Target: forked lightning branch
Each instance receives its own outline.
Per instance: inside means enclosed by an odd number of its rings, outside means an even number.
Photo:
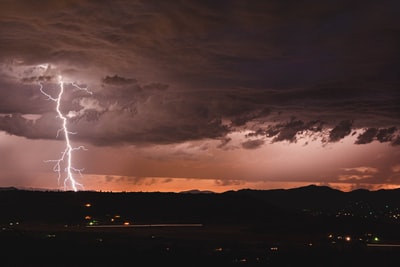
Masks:
[[[64,187],[64,191],[70,186],[74,191],[78,191],[78,188],[83,188],[83,185],[76,180],[75,176],[77,175],[81,177],[83,169],[78,169],[72,166],[72,160],[73,152],[80,150],[86,150],[84,146],[73,147],[71,143],[70,136],[75,133],[68,130],[68,120],[66,116],[62,113],[61,108],[61,103],[63,96],[65,88],[64,87],[64,82],[62,76],[58,76],[59,92],[56,98],[44,91],[43,85],[39,82],[41,93],[45,95],[47,99],[56,102],[56,108],[57,116],[61,121],[62,126],[57,133],[57,138],[61,132],[64,137],[65,143],[65,148],[61,155],[60,159],[48,160],[44,162],[55,162],[53,169],[58,175],[58,182],[63,179]],[[90,94],[93,94],[86,88],[81,87],[74,83],[69,83],[74,87],[79,90],[83,90]]]

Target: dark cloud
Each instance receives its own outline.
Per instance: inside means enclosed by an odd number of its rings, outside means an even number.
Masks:
[[[223,186],[240,185],[244,185],[246,182],[243,180],[235,180],[228,179],[224,180],[215,180],[215,184],[219,186]]]
[[[140,177],[120,176],[118,176],[106,175],[105,178],[104,178],[107,183],[119,183],[124,184],[126,183],[136,185],[151,185],[157,182],[156,179],[152,178]],[[170,182],[166,179],[165,179],[161,181],[165,183]]]
[[[292,143],[297,141],[298,135],[301,135],[307,132],[309,136],[322,131],[323,122],[317,121],[304,122],[297,119],[293,118],[289,121],[284,123],[280,123],[273,125],[268,126],[266,129],[259,129],[247,135],[248,137],[255,136],[264,135],[269,138],[273,138],[272,142],[288,141]]]
[[[232,124],[236,126],[241,126],[247,123],[248,122],[261,117],[265,117],[269,115],[271,111],[269,109],[265,108],[264,109],[258,110],[253,110],[250,112],[245,112],[241,114],[240,114],[232,120]]]
[[[298,120],[293,120],[283,125],[281,124],[277,126],[281,128],[279,132],[275,138],[274,141],[281,141],[286,140],[290,142],[295,142],[296,138],[295,137],[297,133],[302,131],[306,129],[306,125],[302,121]]]
[[[393,145],[397,145],[399,144],[395,141],[398,139],[398,135],[396,138],[396,134],[397,130],[396,127],[392,127],[388,128],[381,128],[383,129],[371,128],[367,129],[365,132],[359,135],[355,143],[358,144],[366,144],[370,143],[375,140],[377,140],[382,143],[387,142],[392,142]]]
[[[55,119],[56,115],[54,112],[50,114],[45,114],[36,120],[31,120],[24,117],[20,114],[12,114],[0,117],[0,129],[7,132],[7,133],[19,136],[23,136],[32,139],[52,139],[63,138],[63,136],[57,136],[57,133],[60,127],[57,127],[57,123],[55,123]]]
[[[356,142],[354,143],[359,144],[367,144],[372,142],[376,136],[377,132],[378,134],[378,129],[374,128],[369,128],[363,133],[358,136]]]
[[[221,143],[216,147],[220,148],[225,148],[227,145],[232,139],[233,138],[226,137],[221,139]]]
[[[301,121],[295,121],[293,120],[282,127],[281,130],[274,140],[275,141],[281,141],[286,140],[290,142],[294,142],[296,134],[304,129],[304,123]]]
[[[353,122],[348,120],[346,121],[342,121],[330,131],[329,136],[329,141],[332,142],[336,142],[342,139],[351,133],[351,129]]]
[[[0,113],[7,114],[11,113],[30,114],[40,114],[52,111],[54,108],[52,101],[46,101],[44,96],[40,93],[38,85],[34,86],[29,84],[15,83],[6,82],[0,80]]]
[[[134,79],[131,79],[118,76],[119,75],[116,75],[112,76],[107,76],[102,80],[104,84],[113,85],[123,85],[135,83],[138,82]]]
[[[274,125],[270,125],[265,128],[260,128],[247,134],[246,137],[251,137],[264,136],[268,138],[273,142],[287,141],[293,143],[298,141],[301,136],[307,136],[314,140],[320,137],[322,142],[336,142],[351,134],[353,128],[353,122],[348,120],[342,121],[331,130],[327,131],[324,126],[326,123],[319,121],[304,122],[304,121],[293,118],[289,121],[284,123],[279,123]],[[377,140],[382,143],[386,142],[390,142],[394,145],[396,145],[396,140],[399,134],[396,127],[391,127],[389,128],[368,128],[362,133],[358,135],[355,144],[367,144]],[[354,131],[352,135],[357,134]]]
[[[25,83],[32,83],[37,82],[35,83],[44,82],[49,82],[53,80],[55,78],[51,76],[33,76],[31,77],[24,77],[20,80]]]
[[[380,129],[377,134],[376,137],[378,141],[382,142],[386,142],[393,141],[391,140],[395,137],[394,135],[397,129],[395,128],[397,127],[392,127],[390,128],[384,129]]]
[[[262,146],[265,142],[266,141],[259,139],[255,139],[257,140],[250,140],[246,141],[241,144],[244,149],[256,149]]]
[[[341,0],[330,3],[314,1],[201,1],[194,0],[169,2],[133,0],[99,1],[42,1],[38,4],[28,0],[16,1],[3,1],[0,5],[0,114],[14,114],[0,117],[0,130],[30,138],[51,138],[57,120],[53,116],[54,102],[46,100],[38,89],[38,82],[44,83],[51,94],[57,89],[54,78],[58,74],[88,83],[95,94],[89,96],[69,89],[62,107],[66,113],[72,111],[75,115],[69,122],[78,134],[72,137],[101,145],[128,143],[170,143],[208,138],[225,139],[228,132],[246,129],[259,129],[248,135],[268,137],[274,142],[286,141],[295,143],[303,134],[318,135],[331,129],[326,138],[327,142],[338,142],[356,129],[368,129],[357,137],[356,144],[366,144],[375,140],[397,144],[400,112],[399,69],[400,26],[397,1],[384,1],[377,6],[372,0],[360,3]],[[35,124],[25,118],[24,114],[43,115]],[[47,68],[39,64],[50,64]]]
[[[83,94],[79,90],[66,95],[67,101],[62,103],[66,104],[65,112],[73,115],[68,122],[71,130],[80,134],[70,136],[75,140],[80,140],[99,145],[106,145],[128,143],[173,143],[190,140],[196,140],[206,138],[218,138],[227,134],[228,129],[207,106],[202,99],[193,99],[189,96],[183,95],[168,91],[166,86],[156,83],[143,86],[135,84],[116,91],[105,89],[92,95]],[[34,123],[18,114],[0,117],[0,128],[12,134],[33,138],[47,138],[54,139],[60,124],[55,113],[48,113]],[[54,101],[47,101],[52,103],[54,108]],[[40,94],[43,99],[46,96]]]

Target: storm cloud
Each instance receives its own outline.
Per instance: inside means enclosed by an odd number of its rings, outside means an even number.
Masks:
[[[358,131],[357,144],[367,144],[376,141],[398,145],[400,124],[399,55],[400,40],[399,5],[398,1],[384,1],[377,6],[373,1],[365,1],[361,4],[338,1],[331,3],[316,1],[198,1],[176,1],[172,2],[129,0],[105,1],[26,1],[2,1],[0,8],[0,69],[0,129],[10,134],[36,139],[55,139],[59,123],[54,112],[54,103],[40,93],[39,83],[51,94],[57,93],[56,77],[61,74],[67,81],[87,85],[94,94],[88,95],[70,88],[62,104],[63,113],[71,115],[69,122],[72,130],[78,132],[71,138],[97,145],[136,144],[167,144],[193,140],[211,139],[228,140],[227,133],[248,130],[273,142],[296,142],[304,136],[323,136],[325,141],[335,143]],[[242,148],[256,148],[265,142],[260,140],[242,142]],[[34,122],[28,115],[38,116]]]

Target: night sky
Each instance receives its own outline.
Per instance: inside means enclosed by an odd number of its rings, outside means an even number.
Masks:
[[[65,146],[63,135],[57,134],[62,125],[55,110],[56,103],[40,92],[40,83],[48,94],[56,96],[59,90],[58,77],[62,76],[66,86],[60,108],[67,118],[73,145],[87,148],[73,153],[73,166],[83,169],[82,176],[75,176],[85,190],[120,191],[179,191],[196,189],[220,192],[245,188],[263,189],[296,187],[311,184],[326,185],[343,190],[393,188],[400,186],[400,1],[280,1],[190,0],[186,1],[136,0],[97,1],[93,0],[60,1],[0,0],[0,185],[27,188],[64,189],[53,170],[54,163],[45,161],[59,158]],[[71,83],[88,87],[92,94],[77,89]]]

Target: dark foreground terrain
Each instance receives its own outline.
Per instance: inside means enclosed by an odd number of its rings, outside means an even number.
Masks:
[[[323,187],[310,186],[291,190],[254,191],[248,190],[218,194],[164,193],[45,192],[7,189],[0,191],[1,225],[0,237],[1,247],[0,266],[400,266],[400,222],[400,191],[357,191],[346,193]]]

